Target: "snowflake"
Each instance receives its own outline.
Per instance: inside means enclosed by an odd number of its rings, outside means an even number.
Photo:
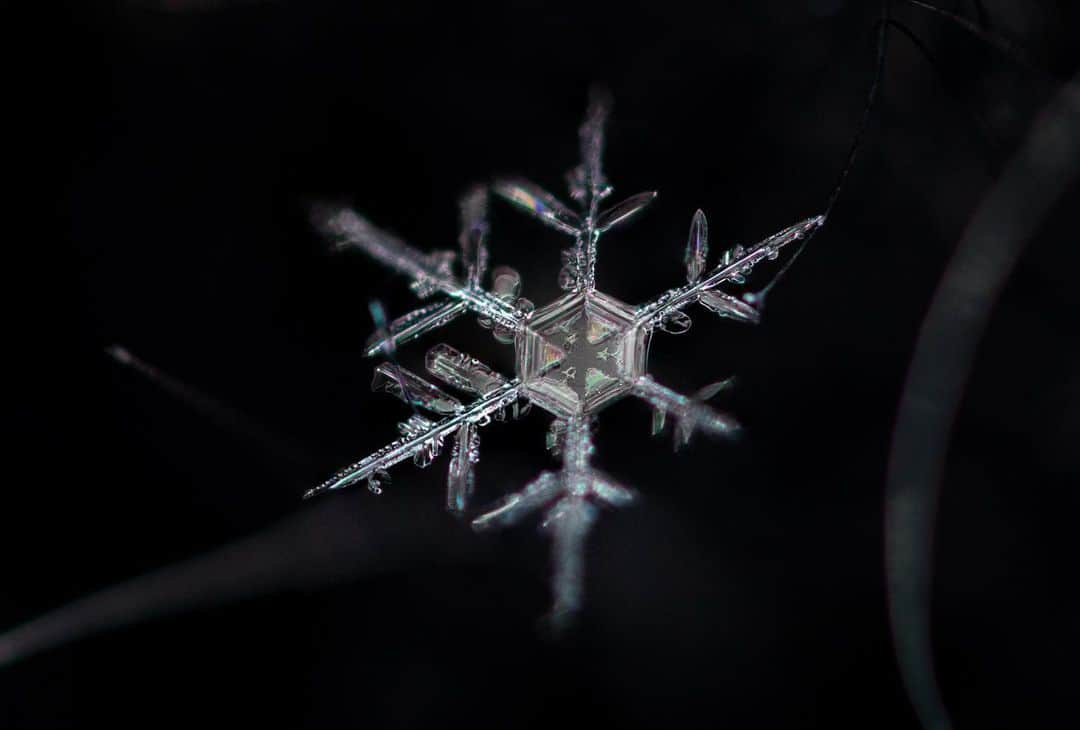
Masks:
[[[563,460],[560,471],[543,471],[534,481],[471,520],[477,531],[514,524],[533,512],[543,511],[542,529],[553,537],[553,620],[563,622],[581,607],[585,539],[600,507],[621,507],[634,501],[634,492],[591,466],[591,423],[599,411],[628,394],[644,400],[653,408],[653,434],[661,432],[668,414],[676,418],[676,446],[686,443],[694,429],[726,436],[738,430],[736,421],[704,404],[728,383],[711,384],[693,396],[682,395],[653,380],[646,372],[650,339],[655,330],[679,335],[691,326],[684,309],[695,302],[722,317],[755,324],[761,318],[751,293],[739,297],[721,290],[721,285],[740,285],[758,261],[778,258],[781,247],[809,236],[824,223],[824,216],[811,217],[750,247],[736,246],[724,252],[717,267],[706,273],[708,247],[706,217],[699,209],[692,219],[685,255],[687,282],[640,306],[630,306],[594,288],[599,237],[631,220],[656,198],[656,192],[640,193],[607,208],[600,205],[613,192],[600,167],[609,103],[595,94],[580,131],[581,163],[567,174],[570,193],[580,213],[526,179],[497,180],[489,190],[574,240],[563,253],[558,285],[568,293],[540,309],[519,295],[521,277],[507,266],[493,269],[490,290],[481,286],[488,267],[487,186],[475,187],[463,197],[460,251],[421,252],[375,226],[349,208],[321,209],[314,214],[316,225],[343,249],[358,249],[412,280],[412,290],[423,299],[439,293],[442,298],[380,327],[367,346],[367,354],[391,356],[376,367],[372,390],[389,392],[413,407],[413,415],[398,426],[401,437],[308,491],[307,497],[366,481],[371,492],[380,493],[389,468],[410,457],[418,466],[427,467],[451,439],[447,508],[463,514],[474,487],[474,468],[479,456],[479,429],[508,416],[521,417],[534,405],[554,416],[547,438],[547,448]],[[480,361],[443,343],[428,350],[425,364],[430,375],[473,398],[467,403],[392,360],[397,347],[472,311],[499,342],[515,345],[516,377],[502,376]]]

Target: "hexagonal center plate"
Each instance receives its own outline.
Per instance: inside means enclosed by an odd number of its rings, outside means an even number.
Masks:
[[[527,329],[516,341],[517,374],[524,384],[529,398],[545,409],[559,416],[594,412],[625,393],[634,379],[644,371],[648,333],[632,326],[634,308],[598,292],[587,294],[570,294],[535,312]]]

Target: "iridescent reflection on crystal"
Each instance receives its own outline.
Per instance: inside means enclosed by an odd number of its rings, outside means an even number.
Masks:
[[[695,303],[723,318],[755,324],[761,319],[752,296],[733,292],[762,260],[775,260],[783,247],[807,237],[825,222],[823,215],[809,218],[749,247],[735,246],[720,253],[718,266],[708,270],[708,225],[703,211],[694,213],[683,255],[687,283],[634,307],[596,290],[595,274],[600,236],[634,219],[656,199],[656,192],[642,192],[601,208],[612,191],[602,170],[604,127],[610,110],[607,98],[595,95],[579,132],[582,162],[567,174],[573,207],[530,181],[519,178],[497,179],[489,191],[574,241],[562,253],[559,286],[568,293],[540,309],[521,296],[522,278],[516,270],[500,265],[489,272],[488,188],[474,186],[461,201],[462,224],[457,251],[421,252],[347,208],[319,209],[313,216],[315,224],[343,250],[358,249],[410,279],[413,292],[424,298],[439,295],[438,299],[392,321],[367,343],[368,356],[389,352],[471,311],[498,342],[515,345],[515,376],[503,376],[484,363],[443,343],[428,349],[424,364],[430,375],[461,394],[461,398],[394,363],[378,365],[373,389],[390,393],[418,410],[398,427],[401,437],[307,492],[306,497],[363,482],[376,494],[388,484],[387,469],[408,458],[426,468],[451,444],[446,504],[453,513],[467,513],[479,459],[480,429],[495,421],[523,417],[534,404],[554,417],[547,435],[547,449],[563,463],[558,471],[548,471],[472,519],[475,530],[510,526],[535,513],[541,513],[541,527],[553,539],[553,620],[560,625],[579,611],[583,601],[585,541],[601,509],[625,506],[633,501],[634,493],[591,466],[593,425],[597,412],[625,396],[634,396],[652,407],[651,431],[656,436],[672,421],[676,448],[686,444],[695,430],[726,437],[739,431],[736,421],[705,403],[732,383],[730,379],[707,385],[692,396],[682,395],[653,380],[646,372],[650,340],[655,331],[682,335],[693,323],[685,310]]]

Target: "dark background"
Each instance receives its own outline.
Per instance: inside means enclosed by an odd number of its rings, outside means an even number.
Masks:
[[[330,256],[304,217],[310,201],[344,199],[423,249],[454,246],[458,194],[500,172],[523,173],[562,196],[590,83],[603,82],[615,96],[606,167],[618,197],[653,188],[662,194],[645,217],[602,242],[598,278],[604,291],[636,303],[682,280],[682,248],[693,209],[706,209],[714,251],[755,240],[822,210],[859,121],[872,72],[877,3],[818,2],[658,3],[182,2],[95,4],[8,14],[10,154],[23,195],[6,199],[33,232],[9,239],[9,312],[5,491],[0,514],[0,627],[11,627],[101,588],[311,514],[279,552],[255,557],[286,589],[106,631],[0,670],[0,727],[550,727],[557,724],[632,727],[916,728],[890,649],[882,565],[882,495],[891,427],[915,337],[937,279],[973,210],[1040,106],[1077,67],[1076,8],[1067,2],[984,2],[990,28],[1024,48],[1043,72],[1029,73],[944,20],[897,1],[894,12],[934,53],[945,83],[905,37],[892,36],[880,102],[833,219],[770,298],[762,326],[744,327],[697,310],[688,335],[654,339],[650,367],[657,379],[684,392],[735,373],[740,387],[720,402],[747,426],[739,444],[698,439],[674,456],[669,436],[650,440],[648,409],[629,400],[601,414],[596,463],[644,495],[639,506],[602,517],[589,545],[587,608],[576,631],[556,641],[536,624],[547,607],[547,542],[530,525],[480,538],[442,512],[446,457],[424,472],[404,463],[381,498],[357,488],[305,505],[301,492],[394,437],[404,406],[369,391],[367,300],[381,297],[393,316],[413,305],[405,283],[360,256]],[[993,314],[956,427],[941,506],[934,601],[936,657],[946,700],[960,728],[1075,727],[1080,603],[1074,597],[1080,401],[1074,191],[1039,228]],[[477,507],[515,489],[552,462],[542,447],[547,418],[537,411],[523,422],[485,428]],[[523,271],[525,295],[542,304],[554,295],[560,236],[495,204],[492,259]],[[512,356],[469,318],[403,352],[408,363],[442,339],[508,371]],[[115,342],[223,404],[173,396],[102,353]],[[320,569],[321,550],[364,558]],[[974,4],[942,2],[972,18]]]

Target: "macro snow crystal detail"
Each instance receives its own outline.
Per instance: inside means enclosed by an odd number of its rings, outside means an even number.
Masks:
[[[638,307],[625,304],[595,289],[595,271],[600,237],[634,218],[656,198],[656,192],[640,193],[613,205],[600,207],[613,191],[603,175],[601,162],[608,105],[605,98],[595,95],[580,131],[581,163],[567,175],[575,210],[526,179],[497,180],[489,190],[573,240],[563,253],[559,284],[568,294],[539,309],[519,295],[521,278],[512,268],[495,267],[489,289],[482,286],[488,267],[487,187],[472,188],[461,202],[462,224],[458,251],[420,252],[347,208],[321,209],[314,214],[315,224],[343,250],[358,249],[412,280],[412,290],[423,299],[438,295],[436,301],[381,326],[366,347],[368,356],[386,354],[390,361],[377,365],[372,390],[389,392],[413,407],[413,415],[399,425],[401,437],[311,489],[306,497],[366,481],[372,492],[380,493],[389,468],[408,458],[426,468],[450,441],[447,508],[457,514],[468,509],[479,452],[479,430],[490,423],[523,416],[534,405],[553,416],[547,446],[563,462],[560,471],[543,471],[535,480],[473,519],[472,525],[479,530],[512,525],[534,512],[542,512],[542,527],[553,539],[553,619],[560,623],[581,607],[585,538],[601,507],[619,507],[634,501],[634,492],[590,466],[591,426],[597,412],[626,395],[638,396],[653,408],[653,434],[661,432],[669,415],[675,419],[676,447],[686,442],[695,429],[726,436],[738,430],[736,421],[704,404],[724,383],[707,386],[693,396],[682,395],[653,380],[646,372],[650,339],[657,330],[678,335],[691,326],[684,309],[696,303],[722,317],[755,324],[761,318],[751,296],[739,297],[720,288],[745,284],[745,277],[761,259],[777,259],[782,247],[811,235],[824,221],[824,216],[811,217],[750,247],[736,246],[722,253],[718,266],[707,272],[708,240],[706,218],[700,210],[694,215],[685,252],[687,282]],[[392,361],[396,348],[469,312],[501,342],[515,345],[515,377],[501,375],[473,357],[442,343],[426,353],[428,374],[472,399],[467,402]]]

